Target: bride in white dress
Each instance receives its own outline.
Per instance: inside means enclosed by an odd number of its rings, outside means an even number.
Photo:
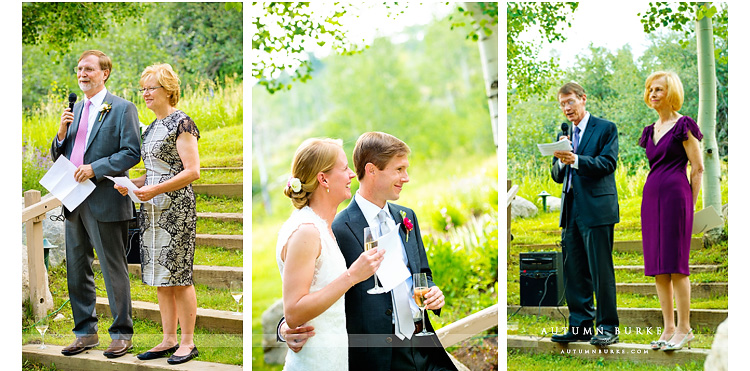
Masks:
[[[344,295],[351,286],[370,277],[380,265],[384,253],[375,249],[364,252],[348,269],[331,230],[331,224],[335,216],[338,205],[351,197],[350,181],[355,175],[349,167],[341,140],[325,139],[307,139],[296,151],[292,165],[292,177],[283,192],[290,198],[296,209],[280,230],[276,248],[277,263],[282,277],[282,291],[285,319],[288,326],[294,328],[305,323],[315,328],[315,336],[309,338],[302,350],[287,353],[284,370],[348,370],[348,342],[345,317]]]

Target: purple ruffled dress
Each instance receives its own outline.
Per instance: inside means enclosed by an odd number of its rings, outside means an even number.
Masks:
[[[692,192],[687,171],[688,158],[683,145],[684,141],[688,139],[688,130],[700,141],[703,136],[696,122],[688,116],[682,116],[668,132],[655,144],[653,138],[654,124],[645,127],[638,144],[644,148],[651,168],[643,190],[641,216],[645,275],[651,276],[676,273],[689,275],[689,260],[691,236],[694,215],[692,199]]]

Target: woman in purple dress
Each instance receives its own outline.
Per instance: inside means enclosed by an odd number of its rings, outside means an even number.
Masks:
[[[647,105],[658,113],[659,119],[644,129],[638,145],[644,147],[651,168],[643,190],[642,209],[641,217],[645,275],[654,276],[664,322],[664,328],[660,338],[650,343],[653,350],[678,350],[694,339],[690,325],[690,299],[689,258],[694,209],[700,189],[703,166],[700,150],[701,131],[693,119],[678,112],[682,105],[684,97],[682,84],[678,76],[673,72],[658,71],[651,74],[646,80],[644,98]],[[678,322],[675,327],[673,297],[677,307]],[[691,170],[688,178],[686,169],[689,161]]]

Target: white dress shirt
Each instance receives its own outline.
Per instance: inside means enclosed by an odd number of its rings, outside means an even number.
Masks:
[[[376,230],[380,235],[380,224],[377,217],[378,213],[382,210],[386,211],[387,218],[386,223],[392,232],[396,227],[395,221],[393,218],[388,207],[388,202],[382,209],[366,199],[357,191],[354,196],[354,200],[357,204],[362,212],[371,230]],[[413,317],[421,317],[421,311],[417,305],[413,297],[413,278],[411,277],[411,271],[408,264],[408,259],[405,248],[403,244],[403,240],[398,238],[402,261],[409,271],[410,275],[406,281],[411,296],[409,302]]]

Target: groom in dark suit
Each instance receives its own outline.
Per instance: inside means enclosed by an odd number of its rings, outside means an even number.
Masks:
[[[91,179],[97,187],[74,211],[65,210],[66,262],[69,294],[75,325],[73,329],[77,339],[61,351],[65,355],[75,355],[98,345],[98,322],[95,309],[96,295],[92,265],[95,249],[102,270],[113,321],[109,331],[112,342],[104,352],[105,356],[112,358],[124,355],[132,346],[133,325],[129,280],[125,250],[128,222],[133,216],[133,205],[129,198],[122,197],[105,176],[128,176],[128,170],[140,161],[140,139],[138,127],[139,123],[135,104],[108,93],[105,84],[112,70],[112,60],[99,50],[84,51],[79,59],[76,71],[79,86],[85,95],[85,99],[63,113],[58,133],[52,140],[51,155],[55,161],[61,155],[68,158],[77,168],[74,177],[80,182]]]
[[[558,101],[563,112],[573,124],[572,133],[573,151],[555,151],[551,172],[554,181],[563,185],[560,225],[562,229],[562,248],[564,264],[565,292],[570,314],[569,329],[565,334],[552,336],[552,342],[590,341],[594,345],[608,345],[618,342],[618,329],[619,321],[616,308],[616,290],[612,255],[614,224],[619,222],[619,208],[614,174],[618,158],[618,133],[614,123],[592,116],[586,110],[586,93],[579,84],[571,82],[564,85],[558,92]],[[561,133],[556,140],[568,137],[568,133]],[[596,295],[596,309],[592,294]],[[596,332],[592,329],[596,319]]]
[[[409,148],[404,142],[389,134],[378,132],[369,132],[360,136],[356,143],[352,158],[360,185],[359,189],[347,208],[338,214],[332,224],[333,231],[348,267],[364,252],[364,228],[369,227],[380,231],[391,230],[399,224],[401,259],[411,273],[426,273],[430,290],[425,299],[426,308],[438,315],[445,302],[444,295],[433,281],[416,216],[413,210],[387,201],[398,201],[403,185],[410,180],[407,172]],[[368,294],[367,291],[375,286],[374,278],[363,281],[350,288],[345,297],[346,323],[349,336],[349,370],[457,370],[436,335],[422,337],[413,335],[422,331],[421,313],[413,297],[411,276],[392,291],[381,294]],[[302,347],[298,344],[288,343],[291,349],[297,351]],[[426,318],[427,331],[434,331],[430,321]]]

